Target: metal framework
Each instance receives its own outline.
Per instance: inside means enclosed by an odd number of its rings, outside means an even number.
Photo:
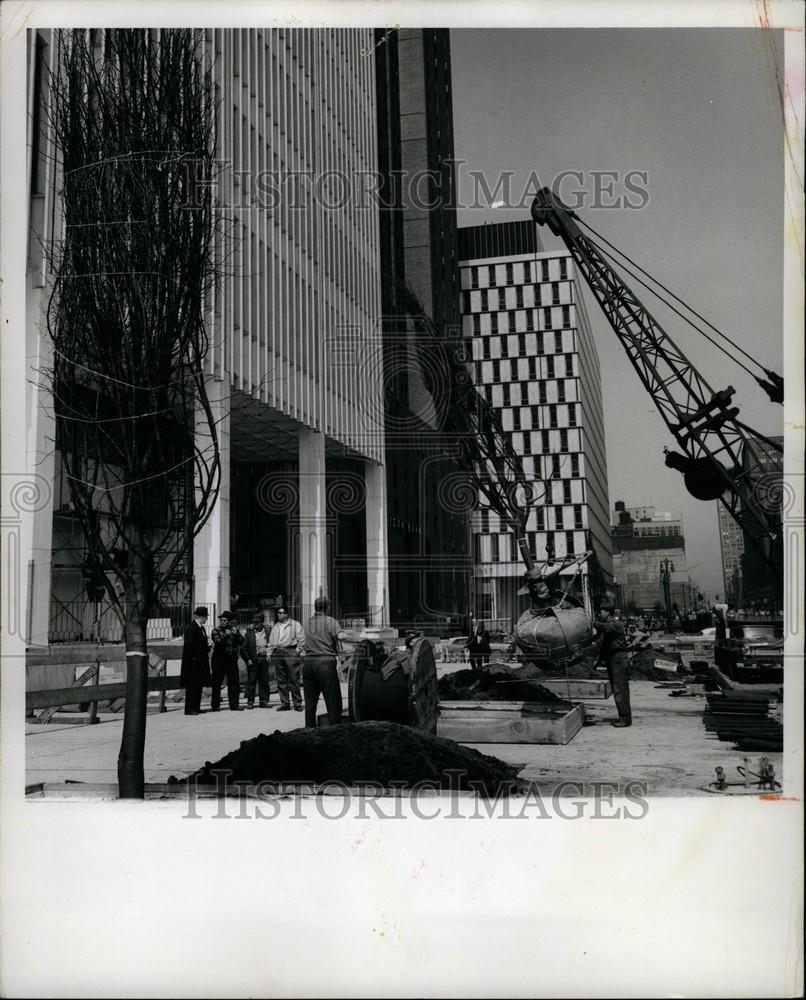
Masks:
[[[544,224],[564,241],[670,431],[685,455],[667,451],[666,464],[683,472],[688,490],[699,499],[718,499],[747,534],[761,543],[769,563],[782,566],[782,541],[779,516],[773,508],[778,487],[761,480],[769,475],[769,468],[762,461],[752,432],[737,420],[738,408],[730,405],[734,390],[732,386],[716,393],[612,267],[595,244],[574,221],[575,213],[561,202],[548,187],[539,192],[532,205],[532,215],[537,224]]]

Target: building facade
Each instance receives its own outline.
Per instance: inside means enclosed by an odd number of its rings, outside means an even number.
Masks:
[[[612,532],[613,566],[619,605],[628,613],[649,614],[666,610],[666,594],[663,577],[668,576],[669,600],[681,616],[695,611],[699,603],[699,590],[689,576],[682,519],[674,517],[669,512],[657,512],[652,506],[628,508],[622,500],[615,503]]]
[[[743,607],[743,588],[742,565],[744,554],[744,540],[741,527],[722,504],[717,504],[718,521],[723,574],[724,600],[734,608]]]
[[[780,610],[783,605],[784,570],[769,544],[759,540],[748,532],[743,530],[742,576],[745,607],[761,610]],[[766,439],[752,438],[750,449],[745,447],[742,459],[744,472],[756,478],[758,502],[766,505],[767,512],[780,531],[782,527],[782,505],[783,493],[780,487],[783,465],[783,456],[779,448],[783,448],[783,436]]]
[[[606,455],[598,357],[570,253],[543,251],[534,222],[523,222],[463,228],[459,232],[463,334],[471,346],[476,387],[498,412],[516,454],[521,455],[527,479],[544,483],[544,500],[534,508],[526,528],[531,553],[538,563],[579,555],[592,548],[607,584],[613,577],[609,523]],[[503,528],[494,512],[483,506],[474,514],[477,613],[483,617],[516,618],[527,600],[517,596],[524,570],[517,553],[514,536]]]
[[[217,108],[217,153],[222,169],[214,196],[222,225],[214,251],[221,276],[207,303],[206,387],[217,424],[222,470],[221,490],[213,514],[199,535],[166,613],[187,611],[195,602],[228,609],[237,594],[243,605],[279,594],[305,616],[317,595],[330,594],[336,613],[388,621],[387,528],[381,324],[381,268],[378,206],[375,202],[339,195],[339,186],[378,171],[377,108],[372,29],[206,29],[197,38],[211,70]],[[53,450],[53,410],[46,392],[33,388],[28,399],[28,451],[32,468],[55,484],[52,502],[36,513],[29,577],[29,633],[32,643],[103,636],[96,610],[88,606],[82,574],[83,546],[61,479],[58,452]],[[42,319],[51,279],[45,247],[60,234],[59,179],[53,165],[53,139],[44,126],[50,100],[47,71],[56,68],[57,31],[36,31],[29,40],[29,167],[30,185],[26,347],[33,372],[49,367],[49,345]],[[314,184],[306,202],[299,202],[299,178],[331,178],[336,189]],[[102,52],[103,31],[92,40]]]
[[[380,241],[384,355],[386,482],[387,491],[390,616],[393,623],[402,625],[447,616],[454,620],[467,615],[472,566],[468,511],[440,502],[442,487],[457,470],[454,443],[443,435],[439,403],[434,397],[432,376],[440,382],[439,359],[425,344],[411,313],[410,292],[424,315],[431,319],[437,339],[458,337],[460,329],[456,215],[454,197],[452,100],[449,32],[444,29],[377,30],[375,43],[380,185]]]

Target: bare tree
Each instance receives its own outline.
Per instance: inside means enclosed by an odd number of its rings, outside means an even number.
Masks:
[[[124,628],[128,680],[123,734],[118,764],[120,797],[142,797],[148,666],[146,627],[163,584],[187,553],[217,499],[220,471],[215,421],[205,391],[203,364],[207,349],[203,304],[215,278],[212,249],[215,230],[211,193],[215,160],[215,112],[213,90],[203,55],[203,32],[171,29],[59,32],[51,118],[62,174],[63,236],[52,252],[54,283],[46,317],[54,355],[50,382],[60,451],[74,510],[85,536],[89,564],[103,584]]]

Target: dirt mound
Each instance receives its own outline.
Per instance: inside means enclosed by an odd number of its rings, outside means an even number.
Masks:
[[[425,734],[411,727],[389,722],[369,721],[315,729],[302,729],[259,736],[241,744],[240,748],[185,779],[186,783],[216,784],[215,771],[231,771],[229,781],[307,783],[339,782],[349,786],[364,783],[409,787],[426,780],[441,788],[473,790],[489,795],[512,788],[519,768],[446,739]]]
[[[490,700],[552,702],[557,702],[562,699],[534,680],[523,676],[523,671],[515,671],[505,668],[497,668],[480,671],[466,669],[445,675],[438,681],[438,693],[440,700],[485,701]]]
[[[631,655],[629,673],[631,679],[642,679],[658,681],[675,681],[675,674],[667,671],[657,669],[654,665],[656,657],[675,662],[682,667],[682,659],[679,653],[660,653],[654,650],[647,650]]]

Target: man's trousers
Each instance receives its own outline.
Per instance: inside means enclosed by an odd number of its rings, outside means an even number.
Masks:
[[[628,723],[632,721],[630,704],[628,659],[626,652],[618,652],[606,658],[605,662],[616,706],[620,720]]]
[[[271,656],[275,667],[279,697],[282,705],[289,707],[292,700],[295,708],[301,708],[302,700],[300,688],[300,674],[301,660],[296,650],[291,648],[276,648]]]
[[[337,725],[342,719],[342,697],[337,668],[337,660],[335,656],[318,656],[306,655],[303,667],[303,684],[305,703],[305,727],[317,727],[317,707],[320,694],[324,696],[329,725]]]

